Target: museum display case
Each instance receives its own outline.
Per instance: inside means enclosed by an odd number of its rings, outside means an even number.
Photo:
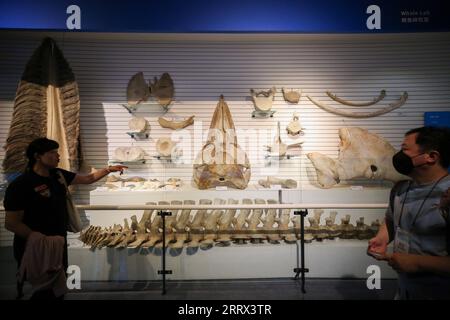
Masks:
[[[390,161],[407,130],[423,125],[423,111],[446,111],[450,98],[447,79],[450,62],[443,54],[450,45],[447,34],[415,35],[381,34],[377,35],[331,34],[306,35],[290,34],[233,34],[168,35],[35,32],[5,31],[1,33],[5,56],[0,65],[10,77],[1,77],[0,82],[8,97],[0,100],[0,139],[6,142],[15,105],[14,96],[20,76],[29,58],[45,36],[51,36],[61,48],[78,82],[80,99],[79,122],[83,160],[89,171],[118,163],[128,166],[123,175],[112,174],[94,185],[77,188],[74,195],[87,227],[82,233],[68,235],[70,264],[80,265],[85,280],[166,280],[268,278],[299,276],[299,270],[308,271],[305,276],[322,278],[367,277],[367,265],[380,265],[384,278],[395,277],[395,273],[386,265],[366,256],[367,240],[374,235],[382,221],[393,182],[405,178],[395,173]],[[2,246],[11,246],[12,236],[1,226]],[[301,227],[302,211],[304,218],[304,233]]]

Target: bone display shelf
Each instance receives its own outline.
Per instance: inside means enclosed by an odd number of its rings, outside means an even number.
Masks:
[[[387,204],[389,197],[391,186],[371,186],[351,185],[345,186],[341,185],[330,189],[310,188],[283,189],[283,203],[332,203],[352,203],[356,204],[367,203],[374,203]]]
[[[149,138],[150,134],[147,132],[127,132],[127,133],[130,137],[134,139],[138,138],[141,139],[145,139]]]
[[[140,103],[135,105],[125,104],[120,104],[131,114],[132,114],[138,110],[140,108],[144,108],[152,110],[150,111],[161,112],[166,113],[167,112],[169,108],[167,107],[161,106],[159,103],[155,101],[156,102],[148,102]]]
[[[137,165],[144,164],[146,163],[146,159],[140,159],[142,160],[130,161],[125,161],[115,160],[111,160],[107,163],[111,164],[115,164],[130,165]]]
[[[170,156],[164,156],[158,155],[154,155],[153,158],[159,160],[163,162],[172,163],[172,162],[176,162],[178,158],[171,159],[173,158]]]
[[[275,110],[271,110],[266,112],[255,110],[252,113],[252,118],[273,118],[274,113],[276,113],[276,111]]]
[[[266,154],[264,157],[267,161],[272,162],[270,161],[275,161],[288,160],[300,158],[300,155],[296,154],[287,154],[282,156],[276,155]]]
[[[188,186],[182,186],[181,190],[168,190],[156,191],[152,190],[136,191],[98,191],[94,190],[90,192],[90,205],[103,205],[101,204],[115,205],[134,204],[139,205],[151,201],[158,201],[162,200],[166,201],[177,200],[193,200],[197,201],[201,199],[208,199],[213,200],[217,198],[227,199],[232,198],[240,201],[245,198],[255,199],[256,198],[261,198],[266,200],[271,199],[278,200],[280,191],[267,189],[263,190],[258,190],[256,186],[243,190],[232,189],[224,190],[217,190],[211,189],[205,190],[201,190]]]

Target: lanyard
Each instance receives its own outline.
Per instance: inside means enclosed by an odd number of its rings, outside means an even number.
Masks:
[[[430,191],[426,196],[422,202],[417,213],[414,218],[412,225],[414,228],[416,220],[419,216],[426,201],[432,193],[437,185],[446,177],[449,175],[447,174],[443,176],[435,182]],[[404,200],[402,204],[399,220],[399,226],[401,229],[401,221],[404,207],[407,197],[409,191],[411,187],[412,182],[410,182],[408,186]]]

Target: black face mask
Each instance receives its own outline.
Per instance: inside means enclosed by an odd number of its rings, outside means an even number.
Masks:
[[[393,157],[393,165],[396,170],[400,173],[404,175],[408,175],[411,174],[415,167],[413,163],[412,159],[420,155],[421,155],[425,153],[422,153],[413,157],[411,157],[407,155],[401,150],[400,151],[396,153]]]

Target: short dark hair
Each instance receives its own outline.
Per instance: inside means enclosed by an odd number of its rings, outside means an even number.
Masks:
[[[448,168],[450,164],[450,128],[446,128],[436,127],[427,126],[413,129],[408,131],[405,136],[412,134],[417,133],[416,144],[420,146],[421,152],[427,152],[433,150],[439,151],[440,157],[440,163],[444,168]]]
[[[38,138],[32,141],[28,146],[26,150],[26,155],[28,159],[28,163],[27,168],[29,169],[33,167],[36,162],[35,156],[36,152],[37,154],[41,155],[49,151],[59,148],[59,144],[55,141],[44,137],[42,138]]]

